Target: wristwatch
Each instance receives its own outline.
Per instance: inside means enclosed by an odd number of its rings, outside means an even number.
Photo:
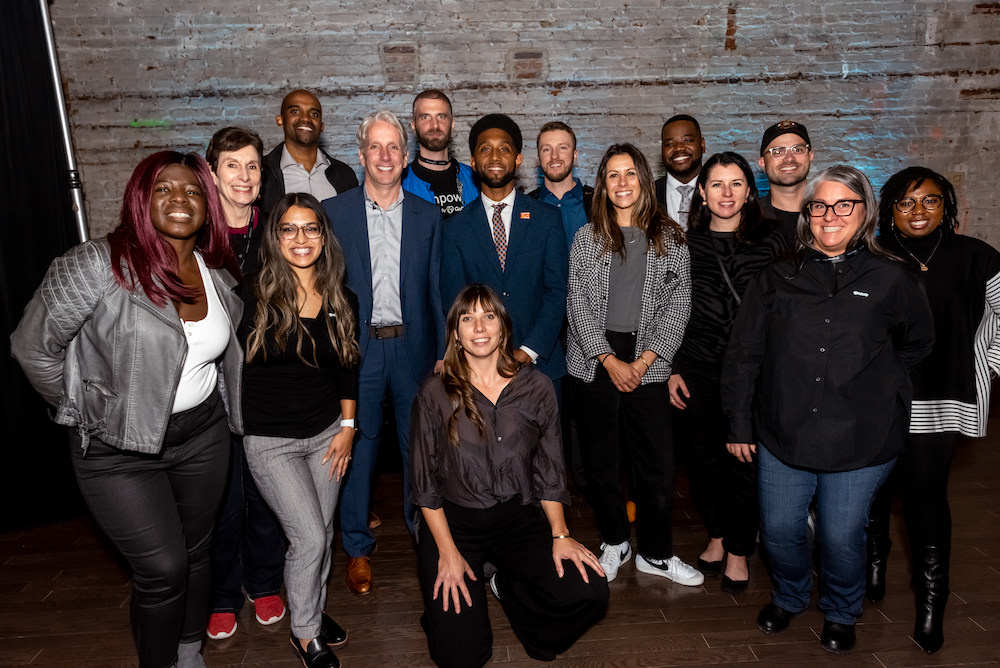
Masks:
[[[342,419],[340,422],[340,428],[348,427],[356,429],[356,419],[352,418],[348,419]]]

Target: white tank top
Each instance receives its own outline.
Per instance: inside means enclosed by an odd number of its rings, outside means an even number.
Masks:
[[[223,355],[230,340],[230,320],[219,298],[211,276],[200,253],[194,252],[196,257],[203,281],[207,304],[207,314],[203,319],[196,321],[181,321],[187,340],[188,350],[183,366],[180,381],[175,395],[172,413],[184,411],[199,405],[209,398],[217,385],[217,368],[215,362]]]

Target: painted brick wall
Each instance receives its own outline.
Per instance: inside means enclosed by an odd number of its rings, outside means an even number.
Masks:
[[[842,161],[863,168],[878,188],[894,170],[920,163],[946,174],[958,187],[965,231],[1000,247],[996,164],[1000,156],[1000,2],[903,0],[863,0],[721,2],[485,0],[396,0],[380,3],[345,0],[234,0],[217,10],[201,0],[155,3],[102,0],[54,0],[51,10],[93,234],[103,234],[114,226],[125,180],[142,156],[162,148],[203,151],[214,130],[238,123],[258,131],[270,148],[282,139],[274,120],[283,93],[296,86],[316,91],[325,107],[325,145],[333,155],[358,166],[352,135],[361,116],[383,106],[408,117],[412,95],[423,88],[440,87],[452,94],[457,120],[455,151],[466,160],[468,128],[480,114],[501,110],[518,120],[527,140],[519,185],[532,188],[538,174],[533,139],[541,124],[556,117],[571,123],[579,137],[578,177],[591,182],[603,149],[616,140],[636,143],[659,166],[659,130],[664,119],[676,112],[690,113],[701,121],[709,153],[730,149],[756,160],[761,132],[769,124],[790,117],[808,126],[817,157],[814,169]]]

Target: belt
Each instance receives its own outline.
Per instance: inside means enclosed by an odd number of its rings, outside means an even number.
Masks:
[[[369,331],[371,335],[380,340],[401,337],[404,333],[404,324],[396,324],[398,325],[375,326],[373,325],[369,326]]]

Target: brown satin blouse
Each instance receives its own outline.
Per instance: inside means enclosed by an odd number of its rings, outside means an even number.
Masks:
[[[474,388],[478,408],[486,424],[484,436],[462,411],[458,423],[459,445],[452,445],[448,439],[448,420],[454,410],[439,377],[432,377],[424,384],[415,401],[411,415],[410,448],[413,501],[416,505],[433,509],[442,507],[444,501],[468,508],[487,508],[518,497],[523,505],[537,505],[542,499],[568,504],[557,401],[551,381],[531,365],[522,368],[501,393],[495,405]]]

